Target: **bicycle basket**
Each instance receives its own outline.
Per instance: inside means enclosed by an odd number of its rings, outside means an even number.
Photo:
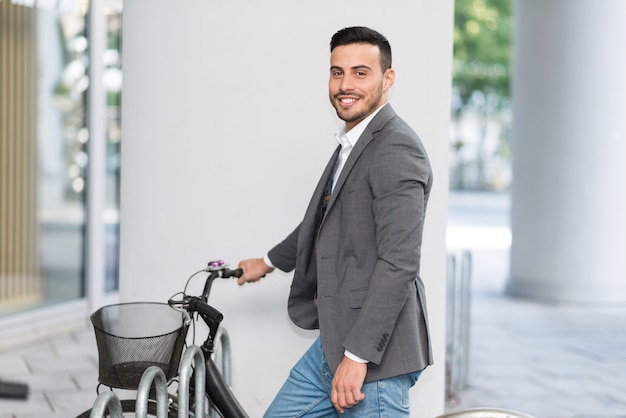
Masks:
[[[156,365],[163,370],[168,380],[176,375],[184,345],[187,327],[184,315],[163,303],[138,302],[117,304],[103,307],[93,313],[90,317],[95,332],[99,361],[99,382],[110,387],[133,390],[137,389],[143,373],[149,366]]]

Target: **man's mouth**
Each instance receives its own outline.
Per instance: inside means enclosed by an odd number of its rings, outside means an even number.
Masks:
[[[348,106],[349,106],[355,103],[358,99],[359,98],[353,97],[339,97],[338,100],[341,104]]]

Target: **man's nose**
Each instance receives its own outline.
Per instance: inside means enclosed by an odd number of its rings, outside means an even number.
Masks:
[[[345,76],[341,78],[341,83],[340,87],[342,91],[350,91],[354,89],[354,84],[351,76]]]

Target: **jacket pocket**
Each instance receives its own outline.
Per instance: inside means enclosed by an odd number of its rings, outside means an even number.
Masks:
[[[346,194],[354,192],[362,189],[363,187],[363,180],[354,180],[356,181],[351,181],[346,183],[342,188],[341,193],[345,193]]]
[[[369,288],[362,288],[356,289],[351,291],[349,297],[349,307],[352,309],[359,309],[362,307],[368,292]]]

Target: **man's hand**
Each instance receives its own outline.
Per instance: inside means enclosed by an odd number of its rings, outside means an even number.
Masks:
[[[240,286],[246,283],[250,283],[259,281],[264,275],[271,273],[274,269],[268,266],[262,258],[253,258],[240,261],[238,267],[239,268],[243,269],[243,275],[238,279],[238,283]]]
[[[338,412],[344,413],[344,408],[351,408],[363,400],[365,396],[361,391],[367,371],[367,364],[354,361],[345,356],[337,369],[332,381],[331,402]]]

